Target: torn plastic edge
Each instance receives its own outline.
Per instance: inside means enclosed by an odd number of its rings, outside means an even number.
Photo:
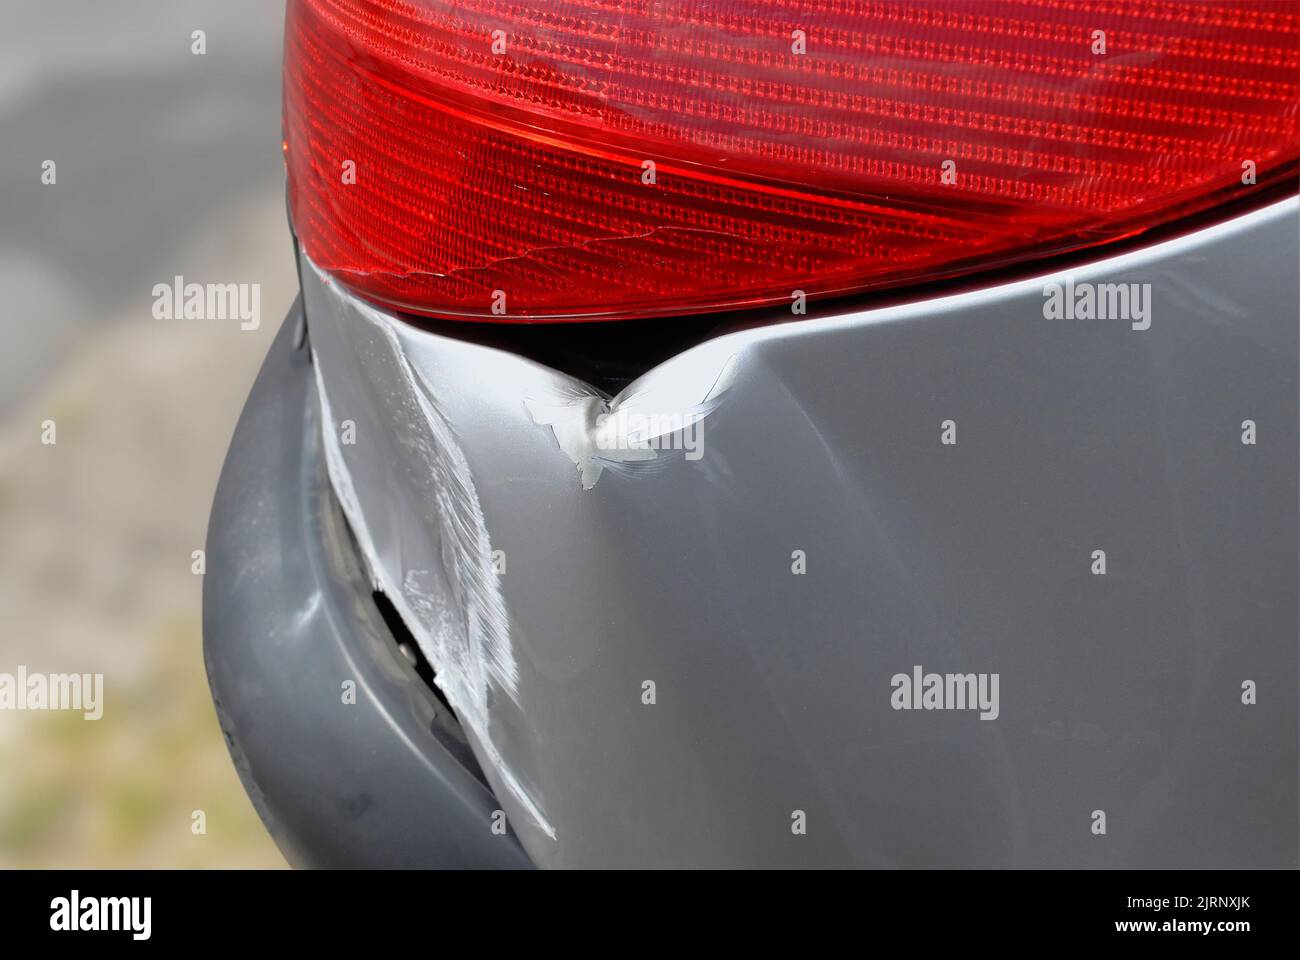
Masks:
[[[684,450],[686,460],[698,459],[704,421],[718,408],[734,383],[737,369],[735,346],[725,338],[696,346],[637,379],[610,401],[592,386],[570,379],[565,386],[545,396],[525,395],[522,401],[534,425],[549,427],[559,449],[576,465],[583,490],[592,490],[608,465],[639,464],[657,460],[660,450]],[[637,476],[637,468],[621,472],[626,476]]]

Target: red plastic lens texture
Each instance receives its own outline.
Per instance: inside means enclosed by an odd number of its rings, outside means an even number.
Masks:
[[[372,301],[424,315],[507,322],[677,315],[861,292],[954,275],[1104,243],[1201,211],[1295,175],[1300,69],[1300,7],[1291,0],[807,0],[803,2],[604,0],[289,0],[286,25],[285,144],[295,228],[309,257],[347,286]]]

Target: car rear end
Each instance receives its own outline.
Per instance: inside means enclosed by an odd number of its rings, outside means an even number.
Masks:
[[[244,781],[289,859],[302,864],[465,866],[1295,866],[1297,843],[1297,320],[1297,178],[1300,9],[1292,2],[721,3],[290,0],[286,18],[285,153],[303,296],[272,351],[233,442],[210,523],[204,645],[215,699]]]

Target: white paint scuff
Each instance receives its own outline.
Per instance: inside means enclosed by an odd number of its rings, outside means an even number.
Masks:
[[[554,840],[557,835],[529,789],[515,776],[491,737],[490,706],[494,690],[517,701],[519,676],[510,636],[510,623],[499,581],[491,567],[491,543],[469,467],[451,428],[433,400],[430,386],[413,370],[390,323],[376,311],[354,303],[350,309],[363,315],[382,332],[408,389],[418,406],[430,434],[405,438],[415,446],[437,492],[436,512],[442,547],[443,573],[415,568],[392,572],[383,562],[365,518],[336,430],[319,354],[312,353],[321,410],[326,466],[331,483],[356,537],[374,585],[389,598],[434,669],[437,683],[464,726],[473,734],[492,771],[542,833]]]
[[[735,356],[729,343],[709,342],[676,358],[634,382],[611,401],[576,379],[543,395],[529,394],[522,401],[534,424],[550,428],[560,450],[576,465],[583,490],[593,489],[607,465],[640,463],[656,460],[668,434],[689,430],[696,441],[701,439],[705,419],[718,407],[737,376]]]

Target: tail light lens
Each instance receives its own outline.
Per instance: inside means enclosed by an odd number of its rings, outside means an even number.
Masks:
[[[294,223],[307,254],[356,293],[401,310],[452,318],[531,322],[681,314],[789,302],[796,289],[817,298],[945,277],[1113,241],[1295,176],[1300,88],[1300,11],[1292,0],[801,0],[468,0],[289,0],[286,31],[285,142]]]

